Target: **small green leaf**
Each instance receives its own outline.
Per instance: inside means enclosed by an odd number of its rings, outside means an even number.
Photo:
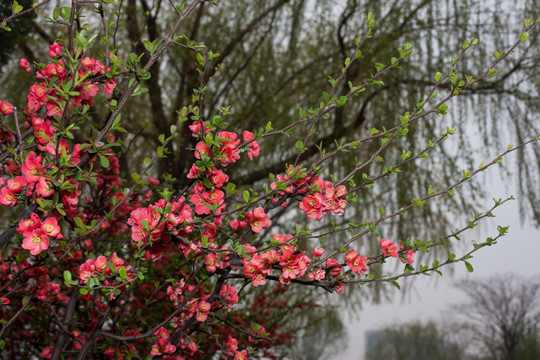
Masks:
[[[414,206],[420,206],[424,204],[425,202],[425,200],[421,200],[415,199],[413,201]]]
[[[79,228],[83,228],[84,226],[82,219],[79,217],[75,217],[73,218],[75,222],[77,227]]]
[[[148,233],[149,231],[149,224],[147,220],[145,219],[141,219],[141,224],[144,230],[144,231]]]
[[[12,10],[13,10],[13,14],[17,14],[21,12],[23,10],[23,6],[19,5],[17,1],[13,1]]]
[[[148,167],[149,163],[150,165],[151,159],[148,157],[146,157],[143,161],[143,166],[144,168]]]
[[[308,149],[304,147],[304,145],[303,141],[299,140],[295,143],[295,146],[298,152],[301,153],[305,152]]]
[[[468,262],[466,261],[464,261],[466,267],[468,272],[473,272],[474,270],[473,266]]]
[[[107,157],[101,154],[99,154],[100,163],[103,168],[108,168],[110,165],[110,163]]]
[[[122,279],[122,280],[126,280],[127,278],[126,268],[123,266],[119,268],[119,274]]]
[[[68,287],[70,283],[71,285],[72,279],[72,275],[70,271],[69,270],[65,270],[63,274],[65,283]]]
[[[437,109],[437,113],[442,115],[447,114],[447,112],[448,106],[445,104],[441,104]]]

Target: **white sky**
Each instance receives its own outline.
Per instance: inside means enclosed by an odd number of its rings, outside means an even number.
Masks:
[[[473,240],[484,241],[486,237],[497,235],[496,225],[510,226],[508,234],[500,239],[495,246],[480,249],[469,262],[474,266],[474,273],[468,273],[463,263],[453,265],[456,273],[452,276],[443,270],[443,278],[437,275],[416,277],[410,279],[414,285],[415,290],[408,296],[406,301],[402,302],[402,294],[395,288],[388,290],[395,292],[394,301],[379,305],[365,304],[363,309],[356,318],[350,319],[348,323],[349,345],[347,350],[335,356],[334,360],[364,360],[365,340],[365,332],[414,320],[426,321],[442,319],[447,315],[451,305],[464,302],[467,298],[464,294],[453,286],[454,282],[467,277],[474,279],[486,278],[496,274],[512,273],[525,277],[540,273],[540,263],[537,258],[540,248],[540,229],[536,229],[530,222],[520,225],[519,205],[520,199],[516,198],[495,210],[495,218],[487,219],[488,226],[478,227],[469,231],[462,237],[462,241],[469,242]],[[483,174],[489,194],[496,198],[506,198],[517,193],[516,188],[510,188],[501,182],[501,178],[496,171]],[[514,153],[503,160],[507,167],[517,160]],[[486,209],[494,203],[488,198]]]

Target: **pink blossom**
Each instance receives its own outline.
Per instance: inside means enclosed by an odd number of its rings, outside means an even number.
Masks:
[[[19,66],[23,68],[25,68],[26,72],[30,72],[31,71],[31,67],[29,63],[26,59],[22,58],[21,58],[19,62]]]
[[[398,249],[396,245],[392,242],[389,240],[384,238],[380,240],[380,243],[382,251],[385,256],[390,256],[396,258],[398,257]]]
[[[359,275],[361,275],[367,271],[367,259],[366,255],[360,256],[353,248],[346,253],[345,257],[346,261],[345,260],[346,265],[350,267],[352,272],[356,273]]]
[[[251,212],[245,212],[245,216],[247,220],[250,225],[253,232],[257,233],[261,232],[263,228],[267,228],[271,225],[271,221],[264,211],[263,207],[257,207]]]
[[[401,252],[400,258],[403,263],[410,264],[414,263],[414,259],[415,251],[409,248],[409,249],[402,250],[404,249],[404,248],[403,244],[400,244],[399,249]]]
[[[35,229],[30,232],[26,232],[23,234],[24,238],[23,237],[22,247],[27,250],[29,250],[31,255],[36,255],[49,248],[49,239],[45,233],[40,229]]]
[[[332,276],[337,277],[340,273],[343,267],[339,266],[339,262],[336,259],[330,258],[326,260],[326,267],[330,269],[326,271],[328,272],[329,270],[332,274]]]
[[[17,204],[18,200],[15,194],[6,186],[1,189],[0,190],[0,204],[7,206],[14,206]]]
[[[53,348],[54,350],[54,345],[50,345],[50,346],[44,348],[41,353],[41,357],[45,359],[50,359],[52,358]]]
[[[22,233],[29,232],[40,227],[41,225],[41,221],[38,215],[34,213],[32,213],[29,218],[21,220],[18,227],[17,226],[17,231],[22,234]]]
[[[113,91],[116,86],[116,79],[111,79],[113,80],[106,81],[104,85],[104,92],[106,95],[110,95]]]
[[[60,227],[56,218],[52,217],[49,217],[44,220],[41,225],[41,229],[50,237],[54,237],[60,239],[63,237],[60,233]]]
[[[56,56],[61,54],[62,49],[62,45],[57,43],[58,42],[54,42],[53,44],[49,46],[49,56],[52,57],[56,57]]]
[[[17,193],[21,192],[26,184],[26,182],[22,176],[18,176],[14,178],[12,178],[7,180],[7,186],[12,193]]]
[[[36,182],[40,180],[40,175],[44,173],[44,169],[41,164],[42,160],[42,156],[37,156],[35,152],[31,151],[26,158],[25,162],[22,166],[22,171],[24,178],[27,183],[32,182]]]
[[[11,103],[0,100],[0,113],[5,116],[9,114],[13,113],[13,106]]]
[[[319,257],[323,255],[325,251],[325,249],[323,248],[314,248],[312,251],[312,255],[316,257]]]
[[[248,151],[248,157],[251,161],[252,159],[260,154],[260,146],[257,142],[257,140],[253,140],[249,145],[250,147]],[[244,131],[243,134],[243,140],[246,141],[251,140],[255,137],[253,133],[248,131]]]

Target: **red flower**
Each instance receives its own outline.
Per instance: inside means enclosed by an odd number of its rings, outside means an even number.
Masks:
[[[29,72],[31,71],[31,67],[29,63],[26,59],[22,58],[21,58],[19,62],[19,66],[23,68],[25,68],[26,71]]]
[[[346,265],[350,267],[352,271],[358,274],[359,275],[361,275],[367,271],[367,257],[364,255],[360,257],[358,253],[353,249],[352,249],[347,252],[345,256],[346,260]]]
[[[44,173],[44,169],[41,164],[42,160],[42,157],[35,154],[35,152],[31,151],[26,158],[25,162],[22,166],[22,172],[27,183],[32,182],[37,182],[41,177],[40,175]]]
[[[6,186],[7,187],[3,187],[0,191],[0,204],[7,206],[14,206],[16,205],[18,201],[16,195]]]
[[[61,54],[62,49],[62,45],[57,43],[58,42],[54,42],[53,44],[49,46],[49,56],[52,57],[56,57],[56,56]]]
[[[394,243],[389,240],[383,238],[383,239],[380,240],[380,244],[382,249],[382,251],[385,256],[390,256],[396,258],[398,257],[398,249]]]
[[[415,251],[411,249],[407,249],[403,250],[400,256],[401,261],[404,263],[410,264],[414,263],[414,259]],[[399,248],[400,252],[404,248],[403,244],[400,244]]]
[[[27,250],[29,250],[31,255],[37,255],[44,250],[48,249],[49,245],[49,240],[46,234],[40,229],[36,229],[29,232],[23,233],[24,239],[23,237],[22,247]]]
[[[50,217],[43,221],[40,227],[49,237],[54,237],[59,239],[63,238],[62,234],[60,234],[60,226],[59,226],[56,218]]]
[[[13,105],[10,103],[0,100],[0,113],[5,116],[9,114],[13,113]]]
[[[263,228],[267,228],[271,225],[271,221],[264,211],[263,207],[256,207],[251,213],[249,211],[244,214],[250,225],[253,232],[257,233],[261,232]]]
[[[318,257],[322,256],[323,255],[325,251],[324,248],[314,248],[312,251],[312,255]]]
[[[257,140],[254,140],[249,144],[250,146],[248,153],[248,157],[251,161],[252,159],[260,154],[260,146],[257,142]],[[246,141],[253,139],[255,137],[253,133],[248,131],[244,131],[243,134],[243,140]]]
[[[336,277],[337,277],[341,271],[343,269],[341,268],[343,267],[339,266],[339,262],[336,259],[330,258],[326,260],[326,266],[335,278]]]

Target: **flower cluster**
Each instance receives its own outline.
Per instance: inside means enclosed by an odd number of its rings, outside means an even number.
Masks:
[[[403,244],[400,244],[399,249],[400,254],[400,258],[403,263],[410,264],[414,263],[414,259],[415,251],[410,248],[405,248]]]
[[[222,168],[239,160],[242,151],[247,152],[247,156],[251,160],[260,154],[260,147],[253,133],[248,131],[244,131],[241,138],[248,144],[244,150],[240,148],[241,141],[236,133],[227,131],[220,131],[215,136],[215,141],[209,142],[208,140],[216,129],[216,126],[207,123],[200,120],[197,120],[189,127],[194,137],[204,139],[204,141],[199,141],[196,145],[194,155],[196,159],[218,159]],[[203,172],[199,165],[194,164],[191,169],[189,177],[193,178]]]
[[[398,247],[391,241],[387,239],[382,238],[380,241],[380,245],[384,256],[392,257],[397,258],[398,256]]]
[[[347,266],[351,269],[351,271],[359,275],[363,275],[368,270],[367,265],[367,257],[364,255],[360,256],[356,250],[352,249],[346,253],[345,258],[345,262]]]
[[[224,200],[224,194],[222,190],[216,189],[212,191],[206,189],[202,183],[197,183],[193,188],[191,192],[190,198],[190,202],[194,205],[194,210],[197,215],[207,215],[213,213],[221,213],[225,207]]]
[[[262,207],[257,207],[252,211],[247,211],[244,215],[246,219],[248,224],[251,226],[251,230],[255,233],[261,232],[263,228],[267,228],[271,225],[271,221],[266,213]]]
[[[109,277],[114,273],[118,273],[122,267],[126,271],[131,269],[131,265],[124,265],[124,261],[114,252],[108,260],[104,255],[99,256],[95,259],[87,259],[84,263],[79,266],[78,275],[81,284],[87,284],[90,279],[97,279],[102,276]],[[106,279],[104,283],[107,286],[114,284]],[[132,273],[127,273],[126,275],[128,279],[132,279],[133,277]]]
[[[285,284],[289,284],[291,280],[300,277],[304,275],[308,269],[308,265],[312,260],[305,255],[305,251],[300,251],[293,245],[287,242],[292,238],[292,235],[285,236],[280,234],[274,234],[272,239],[280,245],[278,250],[270,250],[259,255],[254,247],[250,245],[244,245],[248,253],[254,253],[253,255],[244,258],[242,272],[246,278],[250,279],[254,287],[266,284],[266,276],[271,274],[274,267],[280,272],[279,279],[280,283]]]
[[[50,238],[57,239],[62,239],[63,237],[60,231],[60,227],[56,218],[52,217],[47,218],[42,222],[36,213],[32,213],[28,219],[21,220],[16,230],[23,235],[22,247],[27,250],[29,250],[32,255],[37,255],[43,251],[48,249],[50,242]]]
[[[152,245],[157,246],[156,242],[160,242],[159,246],[164,246],[170,241],[169,237],[165,236],[165,232],[168,231],[178,234],[179,230],[173,230],[177,227],[185,223],[190,223],[193,219],[192,210],[185,202],[185,198],[181,197],[176,201],[172,202],[168,202],[162,199],[150,206],[136,209],[131,212],[130,217],[127,222],[131,227],[131,242],[134,247],[139,248],[147,244],[152,243]],[[190,231],[190,227],[184,227],[182,231]]]
[[[176,350],[176,346],[172,345],[169,341],[169,337],[170,335],[168,331],[163,327],[161,327],[153,333],[157,335],[158,339],[153,345],[151,350],[150,355],[154,356],[158,356],[164,354],[173,354]]]
[[[11,103],[0,100],[0,113],[4,116],[13,113],[13,106]]]
[[[276,191],[277,195],[282,197],[295,194],[302,195],[303,198],[298,207],[304,211],[309,218],[316,220],[321,220],[324,215],[328,213],[342,215],[347,204],[346,196],[347,192],[345,186],[341,185],[335,187],[332,182],[324,180],[317,176],[311,176],[307,174],[298,167],[294,168],[290,167],[286,174],[277,176],[277,181],[271,182],[271,189]],[[276,196],[273,200],[276,203],[283,200]],[[287,201],[281,203],[283,207],[287,207]]]

